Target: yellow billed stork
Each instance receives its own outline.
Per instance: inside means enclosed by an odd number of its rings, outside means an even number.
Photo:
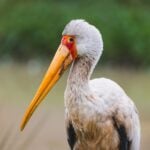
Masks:
[[[37,107],[48,93],[60,77],[65,69],[72,63],[69,75],[65,92],[65,111],[66,127],[68,138],[68,142],[71,150],[140,150],[140,125],[137,110],[133,102],[126,94],[120,86],[110,79],[102,78],[90,80],[91,75],[102,53],[103,49],[103,43],[101,34],[98,29],[94,26],[83,20],[77,19],[69,22],[64,29],[62,35],[62,39],[60,45],[42,82],[27,110],[22,121],[21,130],[23,130],[26,124]]]

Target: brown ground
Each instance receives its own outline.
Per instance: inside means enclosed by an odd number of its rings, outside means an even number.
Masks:
[[[43,74],[43,69],[39,69],[35,64],[31,64],[28,66],[18,66],[9,64],[9,65],[0,65],[0,82],[1,80],[0,89],[0,150],[65,150],[69,148],[66,141],[66,136],[64,122],[64,113],[63,96],[63,92],[65,88],[66,79],[66,75],[64,75],[60,82],[57,85],[51,92],[46,99],[44,103],[42,103],[38,109],[34,114],[23,132],[20,132],[20,124],[23,114],[35,92]],[[150,84],[150,73],[148,72],[146,73],[128,70],[129,71],[116,70],[107,68],[96,72],[94,76],[105,76],[110,78],[118,82],[135,101],[136,104],[140,113],[141,122],[142,128],[142,146],[141,150],[149,150],[150,148],[150,98],[149,94]]]
[[[3,150],[35,150],[64,150],[68,149],[68,146],[66,140],[66,136],[64,124],[64,114],[63,107],[59,107],[49,108],[48,110],[47,104],[42,105],[30,121],[23,132],[20,132],[19,127],[20,122],[23,114],[23,110],[26,108],[19,105],[15,106],[13,105],[3,104],[3,108],[1,103],[0,117],[1,121],[0,128],[0,149]],[[141,150],[149,150],[150,142],[149,143],[150,135],[150,122],[142,120],[142,146]]]

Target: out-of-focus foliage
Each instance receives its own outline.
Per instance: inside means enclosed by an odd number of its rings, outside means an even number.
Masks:
[[[72,19],[79,18],[83,18],[95,25],[100,29],[103,36],[104,44],[104,54],[102,58],[104,62],[105,61],[112,63],[122,63],[133,64],[138,66],[143,65],[147,66],[150,65],[150,48],[149,50],[150,42],[150,4],[149,0],[94,0],[74,0],[76,1],[66,0],[63,1],[59,0],[0,0],[0,59],[10,58],[14,58],[16,60],[27,60],[33,58],[48,58],[53,55],[60,41],[61,37],[61,33],[66,23],[67,23]]]

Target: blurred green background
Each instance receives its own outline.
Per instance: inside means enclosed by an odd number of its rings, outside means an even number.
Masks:
[[[104,77],[112,79],[121,85],[126,92],[134,101],[139,111],[140,116],[142,137],[141,144],[141,150],[149,150],[150,144],[149,140],[150,136],[150,68],[150,1],[148,0],[75,0],[77,1],[69,0],[0,0],[0,123],[0,150],[42,150],[64,150],[68,149],[66,138],[64,118],[64,107],[63,94],[65,89],[68,72],[68,70],[63,76],[36,112],[23,132],[19,131],[20,122],[24,112],[33,96],[60,42],[61,38],[61,34],[64,27],[70,20],[78,18],[83,18],[96,26],[101,31],[104,42],[104,51],[100,61],[92,77]]]
[[[12,58],[10,59],[21,61],[25,61],[33,58],[37,58],[42,59],[48,58],[54,53],[59,42],[61,37],[61,33],[65,25],[72,19],[79,18],[83,18],[91,23],[96,25],[102,33],[104,41],[104,52],[103,61],[109,63],[130,64],[137,66],[150,66],[150,52],[149,48],[150,44],[150,4],[149,0],[94,0],[75,0],[77,1],[69,0],[63,0],[65,1],[57,0],[0,0],[0,58],[5,59]]]

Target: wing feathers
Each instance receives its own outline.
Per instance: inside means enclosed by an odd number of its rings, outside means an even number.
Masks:
[[[114,126],[116,129],[117,130],[120,142],[119,146],[119,150],[130,150],[131,145],[131,141],[129,139],[127,135],[126,130],[123,124],[118,124],[116,119],[115,118],[114,116],[113,119]]]
[[[67,131],[68,139],[67,139],[70,147],[71,149],[72,150],[73,150],[75,144],[77,139],[75,131],[71,122],[69,122],[67,127]]]

